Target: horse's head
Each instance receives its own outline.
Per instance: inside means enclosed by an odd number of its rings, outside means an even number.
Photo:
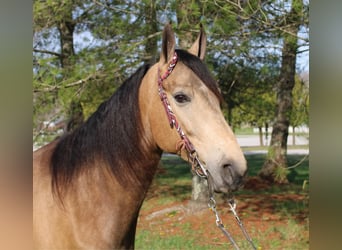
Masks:
[[[196,150],[198,157],[210,174],[215,192],[225,192],[237,190],[247,170],[246,160],[231,129],[226,122],[220,108],[221,96],[216,83],[211,76],[203,61],[206,48],[206,35],[202,29],[196,41],[188,51],[175,50],[175,36],[169,24],[164,28],[161,54],[159,62],[153,66],[146,76],[142,86],[148,86],[147,88],[141,87],[140,102],[143,109],[147,109],[148,117],[142,117],[144,125],[150,128],[151,133],[154,143],[164,151],[172,153],[181,153],[182,159],[189,160],[187,139],[192,147]],[[171,128],[172,114],[165,108],[158,92],[158,81],[176,118],[176,124]],[[178,58],[176,64],[169,76],[166,72],[170,72],[170,62],[175,62],[175,51]],[[181,140],[181,136],[176,128],[179,124],[185,135],[185,139]]]

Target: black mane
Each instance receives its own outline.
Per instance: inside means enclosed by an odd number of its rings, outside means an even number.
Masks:
[[[71,133],[64,136],[60,139],[52,155],[51,162],[51,169],[53,190],[60,196],[63,190],[80,171],[84,171],[92,165],[98,157],[109,166],[114,175],[120,175],[119,181],[122,181],[124,185],[130,179],[138,181],[137,172],[134,168],[141,159],[146,155],[140,144],[141,140],[142,129],[138,99],[139,89],[142,79],[150,67],[149,65],[145,65],[140,68],[118,88],[111,98],[100,105],[95,113],[91,115],[85,123]]]

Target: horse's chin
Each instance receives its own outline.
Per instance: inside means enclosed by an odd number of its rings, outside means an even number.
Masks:
[[[235,187],[225,186],[220,186],[222,187],[214,188],[214,191],[217,193],[229,194],[238,190],[240,188]]]
[[[231,193],[239,190],[242,186],[243,185],[238,185],[234,183],[233,184],[229,183],[226,183],[218,185],[214,181],[213,185],[213,189],[216,193],[231,194]]]
[[[214,190],[216,193],[220,193],[227,194],[231,192],[232,192],[229,187],[221,187],[219,188],[214,188]]]

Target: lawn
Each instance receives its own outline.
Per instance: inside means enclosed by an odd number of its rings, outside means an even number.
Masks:
[[[146,198],[139,216],[136,239],[136,249],[232,249],[232,246],[216,226],[214,214],[208,209],[193,210],[191,206],[191,174],[187,163],[175,156],[163,156],[161,165]],[[249,178],[244,189],[236,193],[237,211],[258,249],[309,249],[309,220],[308,216],[309,188],[308,180],[309,176],[309,163],[307,158],[303,160],[301,164],[290,170],[288,177],[291,184],[280,186],[271,186],[259,180],[256,176],[264,161],[265,154],[252,154],[246,156],[249,168]],[[218,210],[226,227],[237,242],[241,249],[251,249],[243,236],[222,195],[217,195]],[[303,159],[304,155],[289,155],[289,165],[294,165]]]

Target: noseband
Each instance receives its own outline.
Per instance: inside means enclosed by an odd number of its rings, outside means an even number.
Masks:
[[[178,57],[176,52],[175,52],[168,67],[166,72],[161,76],[160,73],[160,68],[158,68],[158,91],[166,113],[171,128],[175,128],[179,135],[181,139],[176,146],[177,151],[181,151],[183,148],[187,151],[189,162],[191,163],[192,169],[197,175],[203,178],[208,178],[208,170],[204,167],[204,163],[201,162],[195,149],[193,145],[182,129],[176,118],[175,114],[173,112],[163,87],[163,82],[171,73],[176,66]]]

